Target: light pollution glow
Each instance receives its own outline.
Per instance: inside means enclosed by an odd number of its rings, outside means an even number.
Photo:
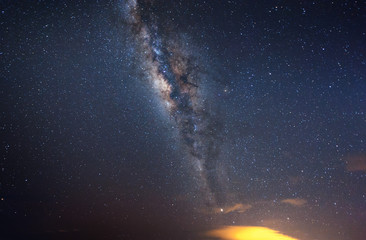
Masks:
[[[254,226],[228,226],[217,229],[209,231],[204,235],[224,240],[299,240],[283,234],[275,230],[270,229],[270,228]]]

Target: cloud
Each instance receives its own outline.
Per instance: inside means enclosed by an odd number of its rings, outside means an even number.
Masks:
[[[346,165],[347,171],[353,172],[354,171],[366,171],[366,154],[364,153],[360,153],[362,154],[352,155],[348,157],[347,157],[346,161]]]
[[[249,204],[244,204],[238,203],[231,206],[227,206],[223,208],[215,208],[214,212],[217,213],[222,213],[226,214],[231,212],[235,212],[242,213],[248,210],[253,206]]]
[[[305,205],[308,202],[304,199],[298,198],[287,198],[289,199],[285,199],[280,202],[285,203],[298,207]]]
[[[227,226],[214,230],[210,231],[205,234],[206,236],[220,239],[225,240],[281,240],[297,240],[297,239],[283,234],[275,230],[268,228],[264,227],[252,226]]]

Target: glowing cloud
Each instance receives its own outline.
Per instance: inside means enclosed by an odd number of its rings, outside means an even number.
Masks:
[[[265,227],[251,226],[229,226],[210,231],[206,233],[206,236],[220,239],[225,240],[297,240],[297,239],[280,233],[280,232]]]
[[[305,205],[308,202],[304,199],[298,198],[292,198],[294,199],[288,198],[290,199],[285,199],[280,202],[285,203],[295,206],[297,206],[297,207]]]
[[[347,170],[351,172],[356,171],[366,171],[366,154],[364,153],[360,153],[362,154],[353,155],[349,156],[346,160],[346,164]]]
[[[226,214],[231,212],[235,212],[242,213],[248,210],[252,207],[250,204],[241,204],[240,203],[230,206],[228,206],[224,208],[217,208],[213,211],[216,213],[222,213]]]

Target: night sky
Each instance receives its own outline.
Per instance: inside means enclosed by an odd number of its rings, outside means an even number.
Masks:
[[[228,227],[256,226],[276,230],[292,239],[309,240],[366,240],[366,3],[362,1],[305,1],[143,0],[120,0],[116,1],[1,1],[0,6],[0,131],[1,149],[0,172],[0,239],[235,239],[211,234],[213,230]]]

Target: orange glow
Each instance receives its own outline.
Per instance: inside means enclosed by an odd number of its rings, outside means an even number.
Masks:
[[[292,198],[294,199],[288,198],[290,199],[285,199],[280,202],[291,204],[289,205],[291,205],[295,206],[300,207],[306,204],[307,202],[306,200],[299,198]]]
[[[229,226],[210,231],[205,234],[208,236],[218,238],[224,240],[298,240],[295,238],[293,238],[280,233],[278,231],[270,229],[265,227],[249,226]]]

